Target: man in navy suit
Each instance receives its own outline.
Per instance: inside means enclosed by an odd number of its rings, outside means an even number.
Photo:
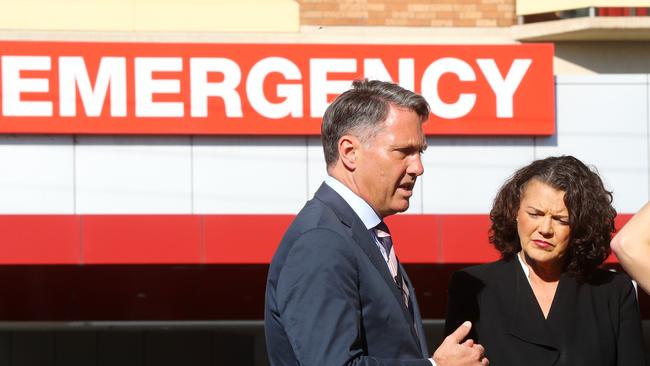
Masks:
[[[270,265],[266,288],[265,325],[268,352],[271,365],[387,365],[454,366],[487,365],[483,347],[470,341],[461,342],[469,332],[471,324],[465,323],[446,339],[432,356],[428,353],[415,293],[408,277],[395,256],[389,230],[382,221],[384,217],[407,210],[417,177],[424,173],[420,154],[427,148],[422,126],[431,112],[424,98],[393,83],[366,81],[354,81],[352,89],[339,96],[325,112],[321,130],[328,177],[315,194],[300,212],[285,234]]]

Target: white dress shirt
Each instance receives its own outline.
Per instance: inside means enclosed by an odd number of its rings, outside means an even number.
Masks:
[[[516,255],[518,259],[524,273],[528,281],[532,288],[532,284],[530,278],[530,270],[526,264],[521,257],[521,251],[516,254]]]
[[[361,220],[366,228],[366,229],[370,231],[374,239],[375,243],[380,250],[385,261],[388,266],[388,254],[383,246],[379,241],[373,229],[381,222],[381,219],[370,205],[346,186],[335,178],[328,176],[325,181],[326,184],[341,196]]]

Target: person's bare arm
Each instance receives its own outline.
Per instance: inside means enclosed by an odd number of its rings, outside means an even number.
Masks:
[[[611,246],[620,262],[629,275],[648,293],[650,293],[650,201],[636,214],[629,221],[616,235],[611,242]]]

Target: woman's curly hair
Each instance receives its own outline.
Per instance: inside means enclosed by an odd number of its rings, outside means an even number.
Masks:
[[[516,220],[522,195],[528,182],[532,180],[537,180],[565,193],[564,202],[568,210],[570,234],[565,270],[582,278],[589,278],[592,273],[609,256],[611,235],[615,231],[614,220],[616,212],[612,205],[612,193],[606,190],[599,175],[573,156],[559,156],[537,160],[515,172],[500,189],[494,201],[490,216],[492,222],[489,239],[505,260],[511,258],[521,249]]]

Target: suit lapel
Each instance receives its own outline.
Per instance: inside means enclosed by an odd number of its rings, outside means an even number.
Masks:
[[[343,224],[350,228],[354,241],[359,245],[383,279],[401,308],[406,321],[410,324],[414,324],[413,318],[405,304],[401,293],[395,284],[394,280],[391,275],[385,260],[370,233],[361,220],[343,198],[330,187],[323,182],[313,197],[320,200],[333,209]],[[412,325],[411,332],[417,344],[420,344],[419,338],[415,332],[415,328]],[[400,267],[403,275],[406,273]],[[412,291],[410,296],[415,297]]]
[[[564,272],[558,285],[551,309],[547,319],[547,323],[550,329],[556,330],[564,332],[565,337],[571,337],[571,334],[576,331],[575,327],[567,327],[566,324],[576,324],[580,317],[578,311],[578,298],[580,290],[580,286],[575,277]]]
[[[358,218],[356,219],[361,223],[353,228],[353,235],[356,241],[369,258],[373,265],[380,273],[401,309],[406,322],[411,325],[411,333],[417,345],[421,345],[415,329],[415,324],[412,316],[404,301],[404,297],[396,285],[394,280],[391,275],[385,260],[382,255],[373,238]],[[414,293],[410,287],[410,296],[413,297]],[[404,277],[404,272],[400,265],[399,269]]]
[[[400,269],[402,272],[404,279],[409,290],[410,309],[409,314],[410,316],[412,314],[411,322],[414,324],[416,332],[414,335],[419,341],[421,351],[424,358],[428,358],[430,356],[424,335],[424,331],[421,316],[415,294],[415,290],[412,285],[408,276],[400,263]]]
[[[510,334],[526,342],[540,346],[548,350],[545,354],[547,358],[540,360],[538,364],[543,365],[553,365],[556,361],[559,355],[558,348],[550,330],[532,290],[517,258],[510,261],[510,273],[508,277],[513,279],[514,283],[510,282],[511,289],[514,289],[514,307],[510,325]]]

